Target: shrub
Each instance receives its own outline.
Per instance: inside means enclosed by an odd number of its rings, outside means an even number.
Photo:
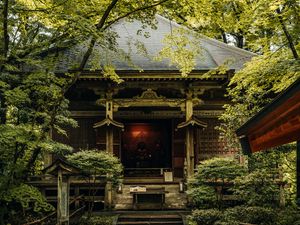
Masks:
[[[10,188],[0,193],[0,224],[4,218],[4,224],[22,224],[26,222],[30,222],[38,219],[50,213],[56,209],[47,202],[45,198],[40,191],[36,188],[30,185],[24,184],[20,184],[22,185],[17,185]]]
[[[274,205],[274,203],[278,202],[279,191],[279,187],[271,174],[264,170],[257,170],[245,176],[236,179],[233,190],[235,195],[236,195],[248,205],[255,206],[267,206]]]
[[[256,207],[239,206],[225,210],[223,220],[221,220],[225,222],[234,221],[240,223],[247,223],[263,225],[274,225],[276,221],[276,213],[274,209],[270,208],[260,207]]]
[[[221,219],[222,215],[221,211],[220,211],[216,209],[207,209],[205,210],[197,210],[193,211],[192,216],[190,217],[192,221],[196,222],[199,225],[212,225],[217,221]]]
[[[216,206],[217,206],[217,201],[218,201],[215,190],[213,187],[206,185],[198,185],[200,186],[196,186],[187,191],[187,193],[189,196],[191,203],[192,201],[192,206],[199,208],[197,209],[204,208],[210,208]]]
[[[290,207],[283,210],[279,210],[279,212],[277,214],[277,220],[276,224],[279,225],[300,225],[300,213],[299,209]]]
[[[218,221],[213,224],[215,225],[240,225],[240,223],[236,221],[225,221],[227,222],[223,221]]]
[[[111,180],[113,184],[117,185],[122,177],[123,169],[123,167],[119,159],[111,154],[105,151],[93,150],[84,150],[77,152],[67,156],[67,160],[71,163],[82,169],[82,170],[88,174],[93,175],[101,175],[105,176],[110,173],[110,177],[107,177],[107,179]]]
[[[85,217],[83,217],[79,220],[78,225],[113,225],[115,220],[115,216],[97,216],[93,217],[89,217],[91,218]]]
[[[228,182],[232,181],[237,177],[242,175],[246,172],[245,168],[236,161],[230,158],[214,158],[201,162],[201,163],[198,167],[198,171],[195,175],[195,178],[198,184],[201,183],[205,183],[208,181],[217,181]]]
[[[192,206],[200,208],[207,208],[216,207],[221,208],[222,204],[223,194],[222,190],[223,190],[225,186],[227,187],[230,182],[232,183],[235,178],[242,175],[246,172],[244,167],[234,160],[229,158],[216,158],[204,161],[198,166],[198,170],[193,179],[189,180],[188,189],[187,193],[190,197]],[[216,185],[214,186],[214,182],[218,182],[218,185],[222,188],[217,191]]]
[[[89,179],[89,194],[88,194],[91,198],[88,204],[88,212],[90,216],[94,207],[94,202],[97,191],[90,191],[93,189],[97,189],[96,180],[98,176],[105,176],[107,181],[111,182],[113,186],[117,186],[119,184],[122,177],[123,167],[119,159],[112,154],[104,151],[100,151],[95,149],[96,150],[83,150],[72,154],[67,156],[67,160],[72,164],[78,167],[93,179]]]

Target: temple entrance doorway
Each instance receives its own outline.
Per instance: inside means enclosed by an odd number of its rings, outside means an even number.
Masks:
[[[172,167],[171,134],[171,122],[164,120],[157,120],[153,121],[126,122],[124,123],[125,127],[122,136],[121,160],[125,168],[125,171],[137,174],[137,171],[141,171],[144,176],[146,172],[153,174],[155,170],[159,172],[163,169],[168,169]]]

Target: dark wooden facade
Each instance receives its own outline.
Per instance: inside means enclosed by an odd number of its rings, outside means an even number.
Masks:
[[[225,88],[231,74],[221,75],[216,75],[210,78],[201,78],[203,71],[193,72],[189,77],[183,78],[178,72],[164,71],[159,73],[147,72],[142,73],[128,72],[120,75],[124,82],[117,84],[92,72],[88,72],[82,75],[79,81],[72,87],[67,95],[70,101],[70,107],[73,117],[78,121],[78,128],[67,128],[68,138],[53,133],[54,139],[71,145],[75,151],[82,149],[92,149],[107,150],[107,127],[100,127],[95,129],[94,125],[107,117],[107,102],[112,101],[112,108],[113,120],[122,123],[124,127],[123,131],[119,129],[113,129],[113,153],[120,158],[126,168],[148,167],[153,168],[163,168],[173,171],[175,176],[184,177],[184,171],[187,161],[187,144],[186,129],[178,129],[177,126],[192,116],[204,123],[207,127],[192,127],[192,139],[191,166],[194,170],[198,161],[216,156],[233,155],[234,151],[225,151],[224,144],[220,139],[219,132],[215,129],[219,124],[218,117],[222,112],[222,106],[228,102],[225,96]],[[138,141],[143,141],[151,158],[138,162],[138,152],[133,150],[133,144],[138,150]],[[134,138],[134,132],[139,136]],[[189,109],[190,116],[186,117]],[[186,103],[191,102],[189,107]],[[161,151],[159,154],[154,151]],[[155,158],[160,159],[159,163]]]

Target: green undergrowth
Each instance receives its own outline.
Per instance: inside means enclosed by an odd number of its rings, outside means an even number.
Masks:
[[[116,216],[108,215],[102,216],[93,216],[89,218],[85,216],[81,217],[78,221],[77,223],[73,223],[72,225],[113,225],[116,219]]]
[[[300,210],[296,208],[292,208],[278,209],[256,206],[235,206],[237,207],[228,208],[224,210],[212,209],[204,209],[194,210],[192,214],[188,219],[190,225],[237,225],[244,224],[267,225],[300,225]]]

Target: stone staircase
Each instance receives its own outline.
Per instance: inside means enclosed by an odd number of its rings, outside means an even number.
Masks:
[[[179,184],[179,180],[172,182],[164,182],[162,178],[125,178],[123,184],[122,193],[117,193],[115,197],[115,210],[133,210],[133,196],[130,192],[130,187],[135,186],[142,186],[147,188],[145,189],[153,189],[164,188],[166,192],[165,197],[165,203],[163,208],[164,210],[175,209],[185,209],[187,202],[187,197],[185,193],[180,192]],[[146,209],[156,210],[155,206],[151,207],[149,204],[150,208],[144,208]]]
[[[165,213],[161,212],[157,213],[153,212],[145,212],[137,214],[129,213],[123,214],[118,217],[117,225],[184,225],[182,216],[180,214],[174,213]]]

